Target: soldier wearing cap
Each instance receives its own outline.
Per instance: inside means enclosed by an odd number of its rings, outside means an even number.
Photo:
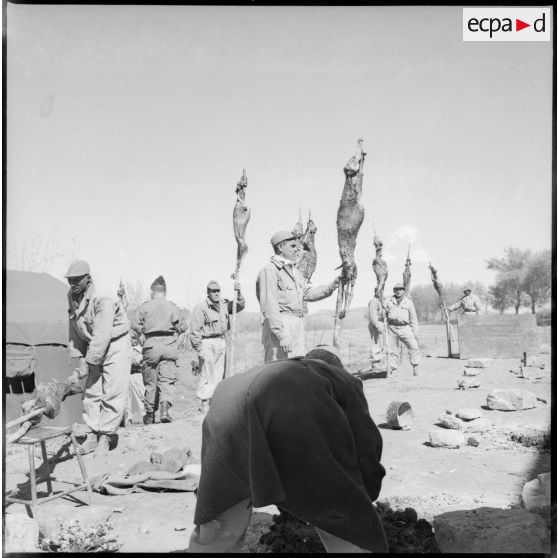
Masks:
[[[414,305],[411,299],[406,296],[404,287],[400,282],[393,287],[394,294],[388,301],[385,308],[388,327],[388,332],[390,352],[390,363],[392,369],[396,369],[400,361],[400,343],[403,343],[408,349],[410,362],[413,368],[413,374],[418,376],[418,366],[420,362],[420,353],[417,339],[418,329],[418,321]]]
[[[478,316],[482,309],[480,300],[478,296],[472,293],[471,288],[467,287],[464,290],[464,295],[459,301],[452,305],[448,307],[448,311],[452,311],[462,309],[464,314],[472,315],[476,315]]]
[[[211,280],[207,286],[207,298],[194,307],[190,321],[190,341],[193,348],[198,353],[200,376],[197,393],[197,397],[201,400],[201,410],[204,414],[208,410],[213,393],[218,383],[225,377],[225,359],[226,349],[225,334],[230,328],[230,316],[233,311],[233,302],[226,299],[221,300],[220,296],[221,288],[217,281]],[[244,310],[245,300],[241,293],[240,284],[236,282],[234,288],[237,299],[236,312]]]
[[[265,354],[265,362],[295,356],[305,355],[305,335],[303,317],[306,310],[304,302],[317,301],[330,297],[339,284],[339,277],[335,278],[331,283],[311,288],[296,266],[299,244],[295,234],[287,231],[278,231],[271,237],[271,243],[275,252],[270,261],[258,274],[256,285],[256,293],[261,309],[263,319],[262,338]]]
[[[82,260],[76,260],[70,266],[65,276],[70,286],[68,293],[69,313],[70,356],[79,358],[79,366],[70,377],[70,381],[76,382],[87,376],[83,399],[83,420],[88,429],[87,438],[80,448],[81,453],[88,453],[94,450],[99,453],[105,453],[109,451],[110,440],[116,433],[122,419],[125,409],[130,378],[131,362],[131,343],[128,318],[122,306],[118,300],[100,294],[96,289],[92,280],[88,263]]]
[[[163,276],[158,276],[151,285],[151,299],[143,303],[139,310],[138,323],[135,328],[138,333],[142,333],[145,339],[142,350],[145,366],[144,370],[145,396],[145,407],[144,424],[153,424],[156,410],[160,408],[160,422],[171,422],[169,409],[173,402],[174,386],[177,380],[178,338],[179,334],[185,331],[186,326],[180,319],[180,311],[178,307],[166,298],[166,283]]]

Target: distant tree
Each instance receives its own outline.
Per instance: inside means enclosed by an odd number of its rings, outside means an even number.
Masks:
[[[487,262],[488,269],[496,271],[495,282],[490,291],[492,306],[502,312],[507,308],[513,306],[517,315],[521,306],[530,306],[532,314],[536,314],[536,309],[541,307],[550,300],[551,287],[552,283],[551,256],[550,250],[545,250],[533,253],[530,249],[522,250],[518,248],[507,247],[503,258],[490,258]]]
[[[44,235],[28,232],[19,245],[10,245],[7,255],[7,260],[8,268],[20,271],[29,271],[42,273],[51,271],[53,265],[60,259],[65,256],[56,244],[53,234]]]
[[[431,283],[426,285],[417,285],[410,290],[410,297],[414,304],[419,322],[423,322],[428,323],[441,320],[442,319],[441,310],[439,306],[439,298]]]
[[[522,250],[518,248],[510,247],[506,247],[504,258],[491,258],[487,260],[487,266],[489,270],[496,271],[495,286],[498,286],[500,294],[506,289],[508,298],[514,299],[513,305],[517,315],[520,307],[525,304],[526,300],[524,286],[527,273],[527,264],[532,254],[531,250]]]

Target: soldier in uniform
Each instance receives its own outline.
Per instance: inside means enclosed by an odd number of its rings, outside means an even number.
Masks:
[[[83,399],[83,420],[89,430],[86,439],[80,448],[81,453],[85,454],[95,450],[97,454],[109,452],[110,440],[114,438],[124,414],[130,378],[131,362],[131,344],[128,318],[119,300],[100,294],[96,289],[91,276],[89,264],[83,260],[76,260],[70,266],[65,276],[70,286],[68,293],[69,319],[70,356],[79,358],[79,365],[68,380],[76,382],[86,377]]]
[[[221,301],[220,295],[221,289],[217,281],[211,280],[207,286],[207,298],[196,306],[192,312],[190,319],[190,340],[192,347],[198,354],[200,375],[197,396],[201,401],[201,410],[204,414],[208,409],[216,386],[225,376],[225,365],[226,347],[225,334],[230,328],[230,316],[233,311],[233,302],[226,299]],[[235,282],[235,291],[237,299],[236,312],[244,310],[245,300],[241,293],[240,284]]]
[[[166,299],[166,283],[163,276],[158,276],[151,285],[151,299],[143,303],[139,310],[139,316],[136,331],[143,334],[145,339],[142,350],[144,363],[145,403],[144,424],[153,424],[156,410],[160,407],[160,421],[166,423],[171,422],[169,411],[173,401],[174,385],[177,381],[178,335],[185,329],[180,320],[180,310],[175,304]]]
[[[388,329],[390,353],[390,363],[392,369],[396,369],[400,361],[400,343],[402,343],[408,348],[410,361],[413,368],[413,375],[418,376],[418,366],[420,362],[420,353],[417,339],[418,329],[418,321],[414,305],[411,299],[405,296],[405,290],[403,285],[399,283],[393,287],[394,294],[388,301],[386,305],[386,317],[388,325]]]
[[[271,237],[271,243],[275,252],[270,261],[258,274],[256,285],[256,292],[263,318],[262,335],[266,362],[305,354],[305,335],[303,317],[305,312],[304,301],[319,301],[332,295],[339,283],[339,277],[335,278],[331,283],[315,287],[310,287],[296,266],[299,242],[292,232],[278,231]]]
[[[470,315],[476,315],[478,316],[482,309],[480,300],[478,296],[472,293],[471,289],[468,287],[464,289],[464,295],[459,301],[452,305],[448,307],[448,311],[452,311],[462,309],[462,313]]]
[[[384,345],[384,333],[383,329],[384,317],[384,312],[381,300],[378,298],[377,287],[375,289],[375,296],[370,301],[368,307],[368,317],[369,321],[368,326],[371,337],[372,345],[372,360],[375,361],[380,360]]]

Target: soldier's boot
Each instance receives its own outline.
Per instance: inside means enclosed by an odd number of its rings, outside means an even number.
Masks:
[[[419,365],[413,365],[413,374],[414,376],[418,376],[419,375],[418,366]]]
[[[164,401],[160,403],[160,422],[165,423],[170,423],[172,420],[169,414],[169,409],[170,405],[168,402]]]
[[[98,437],[96,432],[88,432],[86,439],[79,447],[79,452],[83,455],[90,453],[96,449],[98,444]]]
[[[109,453],[110,447],[110,439],[108,435],[104,434],[100,434],[99,436],[98,443],[97,447],[95,451],[95,454],[105,455]]]
[[[143,423],[146,425],[150,425],[154,423],[154,412],[149,412],[145,414],[143,418]]]

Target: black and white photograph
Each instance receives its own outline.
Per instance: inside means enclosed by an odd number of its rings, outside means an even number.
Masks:
[[[41,3],[7,0],[3,6],[3,549],[5,553],[426,553],[556,555],[555,431],[556,347],[556,73],[555,4],[520,5],[238,5]]]

